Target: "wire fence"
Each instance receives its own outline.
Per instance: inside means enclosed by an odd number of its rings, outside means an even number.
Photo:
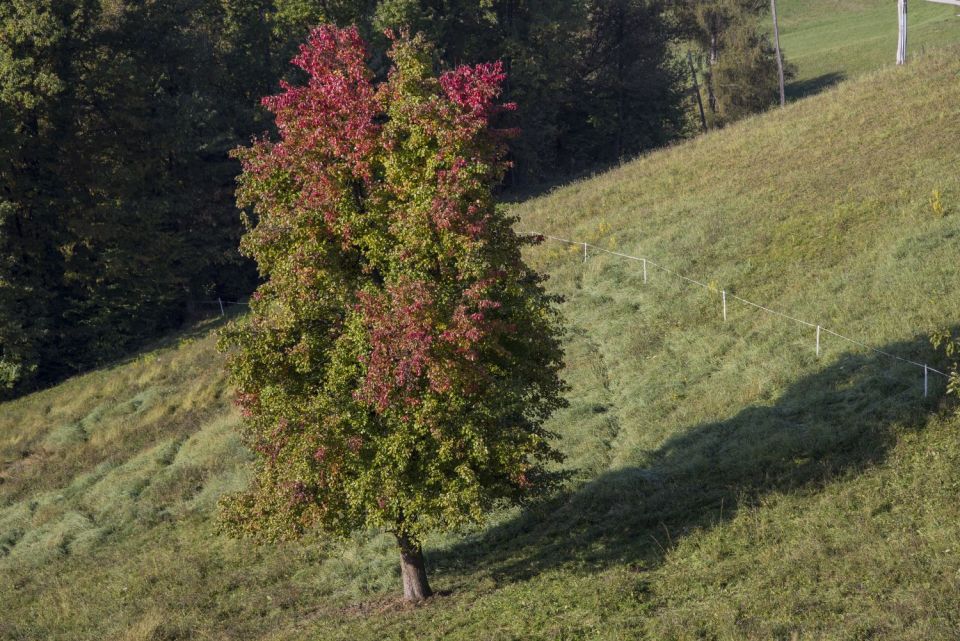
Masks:
[[[724,288],[720,288],[684,275],[648,258],[612,251],[586,242],[573,240],[536,232],[519,232],[523,235],[539,237],[575,246],[583,246],[583,262],[588,261],[590,250],[641,263],[643,271],[643,282],[648,283],[648,269],[656,269],[688,283],[703,288],[720,296],[723,320],[727,321],[727,307],[728,299],[750,306],[770,315],[776,316],[805,326],[815,330],[815,350],[818,357],[821,353],[821,335],[826,334],[875,353],[917,367],[923,371],[923,385],[924,397],[929,396],[929,378],[931,374],[938,375],[949,380],[951,375],[923,363],[899,356],[890,352],[870,346],[864,342],[841,334],[825,327],[821,324],[807,321],[746,299],[728,292]]]
[[[727,321],[727,311],[728,299],[754,308],[768,314],[788,320],[815,330],[815,351],[818,358],[821,353],[821,336],[825,334],[880,355],[917,367],[923,371],[923,381],[924,397],[929,396],[929,375],[934,374],[949,380],[951,375],[923,363],[899,356],[890,352],[873,347],[862,341],[843,335],[820,324],[804,320],[728,292],[725,288],[720,288],[682,274],[646,257],[635,256],[610,250],[585,242],[568,239],[537,232],[519,232],[523,235],[539,237],[583,248],[583,262],[588,261],[590,250],[641,263],[644,284],[648,283],[648,269],[655,269],[688,283],[720,295],[723,321]],[[220,297],[216,300],[192,301],[196,304],[219,306],[221,315],[225,315],[227,306],[249,306],[248,302],[224,300]]]
[[[189,301],[194,304],[203,305],[219,306],[221,316],[226,315],[226,307],[231,306],[244,306],[249,307],[249,303],[238,301],[229,301],[219,298],[216,300]]]

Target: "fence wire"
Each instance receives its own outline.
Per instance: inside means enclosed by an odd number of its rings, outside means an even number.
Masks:
[[[726,302],[728,298],[752,307],[764,312],[811,328],[815,328],[817,332],[817,356],[820,352],[820,333],[824,333],[880,355],[920,368],[924,371],[924,395],[928,395],[927,376],[932,373],[950,380],[950,375],[926,364],[911,360],[871,346],[863,342],[829,329],[820,324],[807,321],[746,299],[728,292],[724,289],[708,284],[682,274],[648,258],[613,251],[588,243],[535,232],[519,232],[523,235],[539,237],[575,246],[582,246],[584,250],[584,261],[586,261],[590,250],[642,263],[644,270],[644,283],[647,279],[647,268],[651,267],[688,283],[695,285],[722,296],[723,302],[724,318],[726,318]]]
[[[589,251],[593,251],[641,263],[643,267],[643,279],[646,284],[648,268],[656,269],[678,279],[722,296],[723,312],[724,321],[727,316],[727,299],[733,300],[766,313],[816,330],[816,354],[820,355],[820,341],[821,333],[827,334],[844,341],[877,354],[914,366],[924,371],[924,396],[928,395],[927,375],[934,374],[950,380],[951,375],[925,364],[905,358],[884,350],[873,347],[862,341],[843,335],[820,324],[804,320],[728,292],[726,289],[717,287],[682,274],[648,258],[609,250],[586,242],[573,240],[537,232],[518,232],[522,235],[537,237],[584,248],[584,262],[588,259]],[[247,302],[220,300],[209,301],[194,301],[195,303],[220,306],[223,315],[225,306],[250,306]]]

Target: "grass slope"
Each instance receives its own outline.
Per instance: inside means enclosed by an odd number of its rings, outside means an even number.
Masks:
[[[891,0],[778,0],[782,47],[786,57],[797,66],[798,76],[788,89],[793,97],[817,91],[842,80],[894,63],[898,28],[896,2]],[[908,56],[913,56],[960,41],[960,9],[921,0],[912,0],[909,7]]]
[[[544,505],[497,514],[487,529],[432,539],[426,553],[438,597],[417,609],[399,605],[396,554],[388,537],[366,532],[343,544],[321,541],[261,548],[217,536],[212,520],[216,496],[245,482],[248,456],[234,434],[237,421],[207,327],[137,359],[0,407],[0,639],[640,639],[954,639],[960,636],[960,440],[960,419],[941,405],[942,383],[924,401],[917,369],[826,338],[818,360],[809,329],[734,304],[723,324],[717,297],[655,271],[644,286],[638,264],[603,255],[583,263],[578,249],[550,243],[529,250],[529,260],[552,275],[550,286],[565,296],[570,407],[552,421],[577,477],[567,493]],[[901,355],[936,363],[924,337],[934,328],[960,323],[960,145],[960,60],[955,49],[872,75],[516,206],[521,226],[655,259],[667,266]]]

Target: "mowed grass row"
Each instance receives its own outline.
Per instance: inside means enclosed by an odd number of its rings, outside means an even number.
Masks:
[[[788,60],[797,66],[798,76],[787,90],[795,97],[818,91],[838,82],[884,66],[894,65],[898,25],[896,1],[883,0],[778,0],[782,47]],[[960,38],[960,8],[918,0],[909,2],[908,56],[912,57],[958,42]],[[765,17],[765,26],[772,31],[769,17]]]
[[[811,330],[733,303],[724,324],[717,296],[652,270],[645,285],[638,263],[594,255],[584,264],[579,248],[548,244],[529,249],[528,260],[551,275],[550,288],[566,296],[567,368],[571,406],[552,421],[575,478],[566,492],[546,503],[496,514],[486,529],[434,537],[426,551],[433,584],[441,596],[416,609],[399,604],[396,553],[387,535],[359,532],[352,541],[258,547],[217,535],[214,519],[216,497],[245,483],[249,459],[236,434],[237,419],[212,336],[204,328],[123,365],[88,375],[0,408],[0,639],[49,639],[637,639],[954,639],[960,631],[960,516],[956,498],[960,483],[960,425],[936,381],[929,399],[922,398],[922,371],[826,337],[818,360]],[[665,266],[914,360],[940,365],[926,338],[933,329],[960,324],[960,146],[960,63],[956,48],[875,74],[516,206],[520,226],[655,259]]]

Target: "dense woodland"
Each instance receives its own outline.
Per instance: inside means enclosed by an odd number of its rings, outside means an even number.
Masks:
[[[204,311],[204,301],[242,297],[255,286],[257,274],[236,250],[242,229],[233,193],[239,166],[229,153],[271,127],[259,99],[277,92],[280,78],[296,78],[289,61],[311,26],[325,22],[358,25],[367,40],[373,68],[385,74],[386,28],[403,28],[422,33],[436,45],[438,69],[462,63],[502,59],[508,74],[505,98],[519,105],[500,125],[521,130],[512,145],[506,187],[517,189],[605,165],[695,132],[686,53],[692,47],[705,85],[709,119],[714,127],[776,102],[773,50],[758,21],[767,4],[753,0],[160,0],[7,0],[0,4],[0,396],[22,393],[116,358]]]

